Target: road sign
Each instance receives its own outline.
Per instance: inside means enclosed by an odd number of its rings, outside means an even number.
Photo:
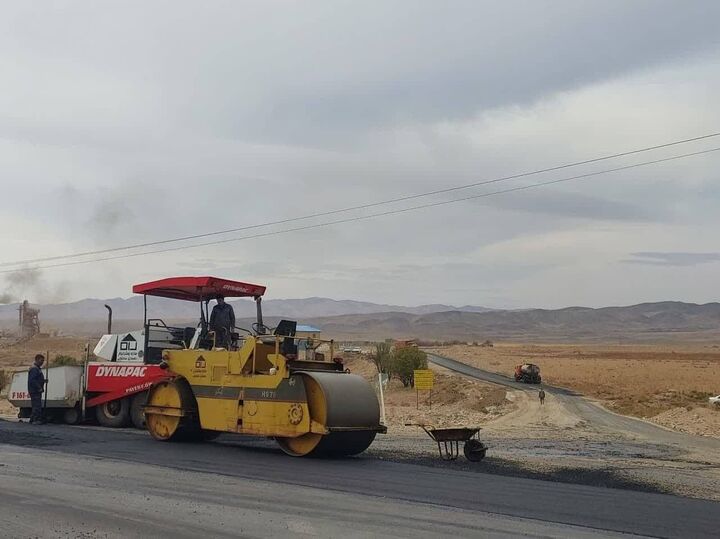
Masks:
[[[414,370],[414,388],[417,390],[432,390],[433,386],[434,376],[433,371],[429,370]]]

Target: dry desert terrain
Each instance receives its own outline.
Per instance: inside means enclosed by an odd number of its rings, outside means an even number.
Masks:
[[[710,344],[629,345],[605,344],[529,344],[496,343],[491,347],[456,345],[436,349],[437,353],[483,369],[511,376],[516,365],[525,361],[540,365],[544,383],[576,390],[587,396],[601,400],[605,406],[619,413],[648,419],[671,428],[697,434],[720,436],[720,411],[708,407],[708,396],[720,394],[720,348]]]

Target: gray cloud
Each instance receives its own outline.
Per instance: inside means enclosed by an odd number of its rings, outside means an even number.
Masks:
[[[359,134],[384,126],[461,119],[483,109],[530,103],[552,92],[565,91],[718,47],[715,20],[720,18],[720,5],[714,3],[636,2],[620,6],[609,3],[547,2],[481,3],[469,1],[456,3],[451,11],[445,5],[427,2],[351,5],[336,3],[319,8],[303,25],[287,27],[285,20],[269,21],[268,34],[281,29],[293,47],[264,47],[262,61],[241,52],[240,62],[231,68],[223,57],[212,57],[202,72],[205,83],[198,88],[200,98],[190,105],[193,123],[221,129],[230,136],[296,144],[338,144],[344,140],[355,141]],[[261,81],[271,94],[258,98],[240,73]],[[233,46],[224,37],[216,37],[204,44],[192,43],[202,49]],[[242,23],[231,15],[224,21],[215,21],[221,28]],[[297,16],[295,9],[306,11],[306,6],[288,9],[287,17]],[[241,46],[256,45],[253,32]]]
[[[479,199],[480,204],[511,210],[573,218],[597,220],[642,222],[647,221],[661,220],[667,217],[667,211],[661,208],[649,208],[640,204],[612,200],[604,197],[554,190],[536,190],[502,195],[490,201]]]
[[[129,200],[126,193],[116,191],[102,193],[94,208],[90,212],[89,218],[86,222],[87,229],[96,235],[114,238],[117,236],[118,228],[127,228],[136,218],[135,212],[129,203]]]
[[[192,6],[155,4],[132,2],[98,8],[90,3],[75,4],[73,9],[46,10],[22,4],[8,7],[0,43],[28,67],[19,70],[17,81],[27,85],[30,99],[40,92],[26,70],[34,68],[46,79],[64,76],[46,105],[43,123],[16,114],[3,123],[16,137],[33,138],[32,129],[42,133],[45,141],[52,138],[122,149],[126,141],[141,138],[161,143],[165,129],[191,129],[246,141],[328,146],[355,142],[360,135],[381,127],[463,119],[481,110],[532,103],[552,93],[574,89],[711,50],[718,46],[715,20],[720,19],[720,4],[714,2],[639,1],[625,4],[569,1],[455,2],[453,9],[435,2],[333,2],[308,5],[289,2],[284,4],[211,2],[198,9]],[[127,28],[133,28],[133,40],[127,40]],[[82,19],[83,33],[76,31]]]
[[[4,261],[54,255],[256,224],[473,182],[708,132],[720,125],[717,2],[638,1],[634,2],[454,2],[452,10],[442,3],[408,2],[206,2],[202,7],[166,2],[14,4],[5,7],[0,23],[0,252]],[[46,299],[69,282],[70,297],[128,295],[131,284],[175,274],[210,273],[268,285],[271,297],[325,296],[411,304],[439,302],[509,306],[622,303],[675,296],[704,302],[715,278],[711,263],[634,255],[630,264],[617,264],[630,253],[712,252],[712,230],[720,230],[719,154],[580,182],[311,230],[139,258],[45,270],[34,294]],[[666,265],[667,272],[648,272],[643,264]],[[282,231],[285,225],[247,231]],[[405,209],[405,203],[378,209]]]
[[[663,266],[693,266],[717,262],[720,262],[720,253],[700,253],[678,252],[639,252],[630,254],[633,258],[622,261],[626,263]]]

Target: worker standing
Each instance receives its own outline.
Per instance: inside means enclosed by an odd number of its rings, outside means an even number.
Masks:
[[[215,332],[215,347],[230,349],[231,341],[231,334],[235,326],[235,315],[232,306],[226,303],[223,296],[219,295],[216,297],[217,303],[213,308],[211,313],[209,325],[211,331]]]
[[[42,395],[45,389],[45,378],[41,368],[45,359],[42,354],[37,354],[34,359],[34,364],[30,367],[28,375],[28,391],[31,401],[31,412],[30,423],[39,424],[44,423],[42,415]]]
[[[538,394],[541,406],[542,405],[544,405],[545,395],[545,393],[543,389],[540,389]]]

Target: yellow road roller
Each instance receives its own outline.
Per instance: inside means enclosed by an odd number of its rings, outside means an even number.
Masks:
[[[385,433],[387,428],[380,423],[379,404],[374,390],[365,379],[346,371],[340,358],[334,358],[334,342],[296,336],[296,321],[283,320],[273,329],[263,323],[261,301],[266,287],[213,277],[175,277],[136,285],[132,291],[144,296],[145,315],[143,356],[146,363],[157,363],[167,371],[167,377],[150,387],[144,411],[148,430],[155,439],[165,441],[185,439],[206,440],[226,432],[274,438],[284,452],[293,456],[321,455],[328,456],[356,455],[368,448],[378,432]],[[220,297],[245,297],[255,299],[257,320],[248,328],[236,327],[219,329],[210,325],[209,302]],[[171,327],[160,319],[148,319],[147,312],[147,296],[156,296],[200,303],[200,320],[196,327]]]

